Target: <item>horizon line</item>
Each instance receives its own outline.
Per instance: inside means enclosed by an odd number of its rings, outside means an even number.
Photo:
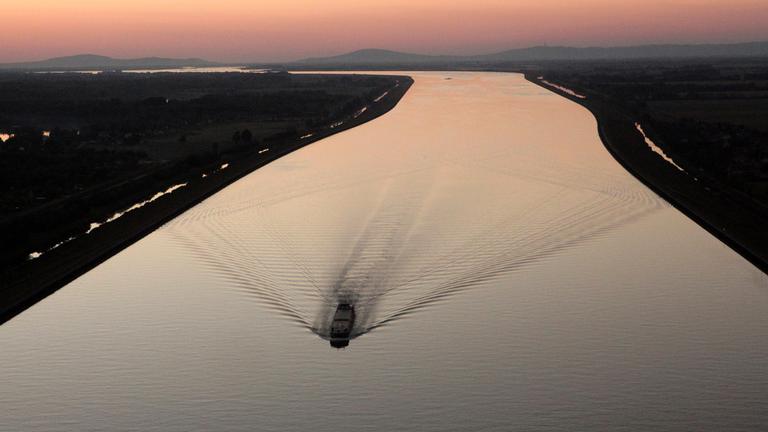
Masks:
[[[672,46],[724,46],[768,43],[768,38],[764,39],[753,39],[736,42],[670,42],[634,43],[611,45],[602,45],[586,44],[582,45],[552,44],[546,43],[499,49],[493,51],[465,54],[426,53],[378,47],[367,47],[344,51],[336,54],[323,55],[319,54],[303,56],[289,60],[215,60],[194,55],[166,56],[157,54],[138,56],[113,56],[105,53],[85,52],[58,55],[50,57],[30,60],[2,61],[0,65],[35,63],[81,56],[105,57],[114,60],[162,59],[171,60],[198,60],[225,65],[238,64],[268,64],[291,63],[310,59],[331,58],[364,51],[384,51],[402,54],[435,57],[472,57],[498,54],[510,51],[540,48],[600,49],[611,49]]]

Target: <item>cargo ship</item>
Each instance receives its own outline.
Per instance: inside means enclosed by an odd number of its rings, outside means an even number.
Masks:
[[[338,305],[331,324],[330,331],[330,345],[335,348],[343,348],[349,345],[350,336],[354,325],[355,317],[355,311],[353,305],[346,303],[340,303]]]

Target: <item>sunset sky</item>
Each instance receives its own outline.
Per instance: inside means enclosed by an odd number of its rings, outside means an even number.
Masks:
[[[199,57],[222,61],[272,61],[289,60],[310,56],[338,54],[357,49],[373,47],[432,54],[484,53],[539,44],[585,46],[599,46],[679,42],[731,42],[768,40],[768,0],[760,0],[498,0],[130,0],[0,0],[0,62],[24,61],[82,53],[95,53],[119,57],[161,56],[176,57]]]

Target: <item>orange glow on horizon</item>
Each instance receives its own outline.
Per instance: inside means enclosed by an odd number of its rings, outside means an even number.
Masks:
[[[348,0],[263,0],[259,1],[233,0],[134,0],[130,2],[107,0],[3,0],[0,26],[0,62],[24,61],[81,53],[95,53],[119,57],[160,56],[179,57],[200,57],[223,61],[281,61],[310,56],[333,55],[357,49],[373,47],[432,54],[457,54],[484,53],[539,44],[582,46],[589,45],[605,46],[650,43],[732,42],[768,39],[768,3],[764,0],[622,0],[584,0],[578,3],[564,0],[519,1],[503,0],[375,0],[363,2]]]

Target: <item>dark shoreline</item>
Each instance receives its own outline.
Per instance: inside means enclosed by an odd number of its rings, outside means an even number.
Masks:
[[[768,232],[764,228],[765,220],[762,215],[742,205],[724,193],[708,190],[690,176],[677,170],[648,148],[642,136],[635,128],[635,119],[613,106],[601,100],[588,97],[583,99],[542,83],[534,73],[524,73],[526,80],[532,83],[581,105],[590,111],[596,119],[600,138],[609,153],[632,175],[688,217],[765,273],[768,273]]]
[[[274,145],[266,157],[255,153],[244,155],[239,159],[226,161],[229,167],[203,179],[189,179],[187,186],[103,226],[89,234],[48,252],[37,259],[27,262],[16,268],[14,274],[4,276],[0,290],[0,326],[25,310],[157,229],[161,226],[229,185],[268,163],[310,144],[373,120],[387,113],[397,105],[413,84],[413,78],[398,75],[399,85],[391,89],[384,98],[372,105],[362,114],[333,129],[324,129],[305,139],[295,138]]]

